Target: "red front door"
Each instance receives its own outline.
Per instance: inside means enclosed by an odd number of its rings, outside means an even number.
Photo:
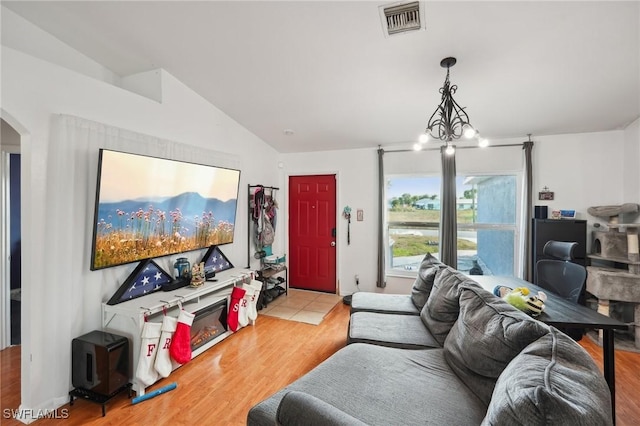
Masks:
[[[289,279],[291,287],[296,288],[336,293],[336,240],[335,236],[336,220],[336,175],[315,175],[311,176],[289,176]]]

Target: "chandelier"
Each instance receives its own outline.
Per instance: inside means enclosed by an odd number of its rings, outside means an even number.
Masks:
[[[422,149],[422,145],[432,139],[437,139],[444,142],[446,147],[445,153],[452,155],[455,151],[455,146],[451,143],[464,135],[467,139],[478,138],[478,145],[485,148],[488,144],[488,139],[480,138],[478,132],[470,123],[469,116],[453,97],[457,90],[457,85],[451,85],[449,77],[450,73],[450,67],[454,66],[457,62],[456,58],[450,57],[446,57],[440,63],[441,67],[447,68],[446,76],[443,87],[440,87],[441,101],[429,119],[425,132],[420,137],[419,143],[414,145],[414,149],[418,150]]]

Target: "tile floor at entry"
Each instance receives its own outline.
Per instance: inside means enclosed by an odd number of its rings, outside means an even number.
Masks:
[[[257,312],[260,315],[272,316],[284,319],[318,325],[326,315],[338,302],[342,302],[342,297],[338,295],[290,288],[287,295],[282,295],[269,303],[267,307]]]

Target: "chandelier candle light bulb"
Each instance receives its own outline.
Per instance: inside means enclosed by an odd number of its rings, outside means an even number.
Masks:
[[[468,139],[470,139],[476,136],[477,135],[477,131],[472,127],[471,126],[467,126],[466,130],[464,132],[465,137]]]
[[[453,155],[455,152],[455,147],[453,145],[449,144],[447,144],[447,146],[445,150],[445,153],[448,155]]]

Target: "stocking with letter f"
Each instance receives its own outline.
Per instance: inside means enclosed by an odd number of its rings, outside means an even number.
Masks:
[[[162,324],[154,322],[146,322],[145,320],[141,335],[141,341],[140,354],[136,371],[136,379],[145,386],[148,386],[154,383],[158,378],[158,374],[154,366],[156,356],[160,337]]]

